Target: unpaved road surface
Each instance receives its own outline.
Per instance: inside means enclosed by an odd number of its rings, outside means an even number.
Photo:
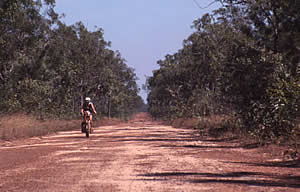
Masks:
[[[134,191],[150,192],[155,191],[164,191],[173,192],[189,191],[254,192],[261,192],[266,191],[271,192],[300,191],[300,164],[292,161],[284,162],[276,157],[269,155],[268,151],[247,146],[242,146],[231,138],[221,140],[198,136],[194,130],[188,129],[180,129],[162,125],[156,122],[152,122],[144,115],[140,115],[133,121],[126,124],[114,126],[103,126],[96,129],[88,140],[79,130],[68,132],[63,132],[45,137],[11,142],[0,142],[0,192],[13,191],[27,192],[38,191],[44,192],[67,191],[73,192],[82,191],[108,192],[123,191],[129,192]]]

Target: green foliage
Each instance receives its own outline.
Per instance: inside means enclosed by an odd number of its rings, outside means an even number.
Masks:
[[[296,120],[300,115],[299,106],[300,88],[299,65],[300,61],[299,52],[299,35],[300,29],[298,24],[300,20],[299,8],[300,4],[296,0],[282,1],[270,1],[221,0],[223,7],[194,21],[195,32],[184,42],[184,47],[173,55],[167,55],[164,60],[157,62],[161,66],[147,81],[149,110],[153,116],[170,119],[180,117],[196,117],[222,113],[227,114],[232,112],[239,114],[241,128],[253,135],[265,140],[273,139],[295,133]]]
[[[144,103],[138,94],[139,90],[136,83],[136,75],[133,69],[129,68],[126,64],[120,53],[109,50],[110,42],[105,41],[103,35],[103,29],[99,28],[94,31],[90,31],[80,22],[69,27],[60,21],[58,15],[54,12],[55,0],[42,0],[44,1],[24,0],[19,1],[13,0],[11,1],[2,1],[0,5],[0,95],[2,99],[0,102],[1,112],[12,112],[23,111],[29,113],[37,113],[41,115],[49,115],[63,117],[69,117],[79,114],[82,99],[86,96],[91,97],[97,109],[100,114],[107,114],[108,108],[108,102],[110,103],[112,116],[131,116]]]

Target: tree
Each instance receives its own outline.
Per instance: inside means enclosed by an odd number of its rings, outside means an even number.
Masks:
[[[275,138],[291,134],[295,129],[296,118],[299,114],[299,58],[299,24],[299,12],[294,8],[300,5],[295,1],[259,1],[223,0],[223,7],[194,21],[195,32],[185,41],[183,49],[171,56],[167,55],[164,61],[159,61],[160,68],[148,80],[149,95],[148,100],[150,111],[153,115],[167,118],[180,117],[192,117],[226,112],[230,109],[239,114],[244,125],[244,130],[263,139]],[[287,41],[291,46],[287,48]]]
[[[140,97],[137,95],[139,90],[136,83],[137,79],[133,69],[129,68],[119,52],[110,50],[110,42],[105,41],[103,29],[97,27],[94,31],[90,31],[80,22],[71,26],[67,26],[59,20],[59,16],[54,11],[55,0],[36,1],[32,0],[11,1],[5,0],[0,5],[0,32],[0,85],[1,90],[0,95],[3,99],[1,100],[0,105],[4,112],[11,111],[24,111],[29,113],[33,113],[37,112],[42,115],[65,117],[69,117],[77,113],[84,97],[88,96],[92,97],[95,104],[99,106],[106,106],[108,94],[111,95],[112,115],[126,117],[134,113],[140,106]],[[98,107],[104,112],[106,107]]]

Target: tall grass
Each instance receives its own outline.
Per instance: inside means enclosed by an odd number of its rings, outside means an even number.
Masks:
[[[23,138],[45,135],[59,131],[69,130],[80,129],[80,120],[38,120],[34,116],[30,116],[22,114],[16,114],[12,115],[4,115],[0,116],[0,139],[5,140],[9,140]]]
[[[278,144],[280,146],[292,150],[293,153],[297,153],[299,159],[300,157],[300,119],[299,117],[296,126],[290,134],[281,137],[274,140],[270,140],[268,143],[264,142],[266,141],[262,142],[259,137],[255,137],[247,132],[242,126],[242,122],[236,116],[216,115],[212,115],[210,116],[188,119],[180,118],[175,120],[170,124],[174,127],[188,128],[192,128],[196,130],[199,134],[198,135],[202,136],[206,136],[218,138],[222,139],[227,138],[234,138],[238,139],[240,143],[256,143],[260,146],[267,144]]]
[[[0,115],[0,140],[9,140],[39,136],[42,136],[61,131],[77,130],[80,131],[80,127],[81,121],[80,119],[76,120],[56,120],[54,119],[40,120],[39,121],[37,117],[28,115],[20,114],[15,114],[11,115]],[[105,118],[97,119],[99,120],[94,119],[94,127],[97,127],[109,125],[114,125],[122,123],[122,121],[118,119],[113,118],[109,119]]]

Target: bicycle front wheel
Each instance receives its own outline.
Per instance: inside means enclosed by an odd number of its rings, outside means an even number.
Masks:
[[[91,129],[91,124],[89,120],[86,125],[86,137],[89,138],[89,136]]]

